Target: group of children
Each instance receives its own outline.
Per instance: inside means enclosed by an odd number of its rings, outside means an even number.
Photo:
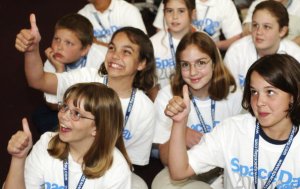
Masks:
[[[23,130],[16,133],[9,142],[8,151],[12,156],[11,166],[3,188],[49,188],[54,185],[67,188],[147,188],[146,184],[135,172],[134,167],[148,165],[151,151],[156,146],[159,153],[152,155],[159,159],[166,167],[153,179],[152,188],[283,188],[299,188],[300,169],[296,169],[299,144],[298,134],[300,103],[300,47],[284,38],[288,32],[289,15],[286,9],[281,3],[271,0],[259,3],[253,11],[251,36],[246,36],[240,39],[242,31],[241,23],[235,25],[236,9],[221,12],[221,6],[232,7],[231,0],[166,0],[162,1],[164,19],[157,17],[163,27],[153,37],[148,37],[142,22],[132,20],[132,26],[118,20],[115,11],[119,12],[131,4],[119,0],[103,1],[93,0],[76,14],[72,14],[65,16],[57,22],[51,47],[45,51],[48,59],[44,65],[40,55],[39,43],[41,38],[34,13],[30,15],[31,29],[22,29],[17,36],[15,46],[19,51],[24,53],[26,78],[30,86],[44,92],[48,102],[58,107],[57,130],[44,133],[33,147],[31,133],[26,119],[22,120]],[[224,33],[226,40],[217,39],[221,28]],[[223,62],[220,50],[228,49]],[[233,20],[220,21],[229,17]],[[137,12],[135,18],[141,15]]]

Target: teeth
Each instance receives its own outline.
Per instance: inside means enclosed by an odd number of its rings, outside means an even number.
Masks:
[[[66,125],[60,124],[60,126],[64,128],[69,128],[65,126]]]
[[[121,66],[117,64],[113,63],[112,62],[111,67],[116,68],[121,68]]]

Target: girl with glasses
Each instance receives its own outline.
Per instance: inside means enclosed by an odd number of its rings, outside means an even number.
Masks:
[[[17,36],[16,43],[16,47],[19,51],[24,52],[25,58],[25,73],[30,86],[48,93],[57,94],[58,101],[61,101],[63,95],[67,88],[76,83],[89,82],[97,82],[102,83],[115,90],[120,98],[125,119],[124,124],[123,137],[126,149],[131,162],[135,165],[144,166],[149,163],[152,141],[154,132],[155,116],[155,111],[152,101],[144,93],[153,87],[156,80],[154,55],[152,44],[148,36],[142,31],[136,28],[130,27],[125,27],[118,30],[114,33],[108,47],[104,63],[98,69],[88,68],[84,68],[68,72],[51,74],[42,70],[42,63],[38,46],[40,38],[34,15],[31,15],[31,30],[28,32],[21,31]],[[140,179],[133,175],[137,179],[133,179],[138,183],[136,188],[147,188],[146,184]],[[139,167],[139,170],[143,169]]]
[[[63,103],[58,114],[59,123],[57,132],[45,132],[33,147],[30,153],[29,152],[32,146],[32,136],[26,119],[23,119],[23,131],[18,131],[10,140],[7,147],[8,151],[12,156],[11,166],[6,180],[4,188],[51,188],[55,186],[58,188],[124,188],[131,189],[131,164],[125,149],[124,142],[122,138],[122,132],[124,124],[122,108],[118,95],[113,90],[102,84],[98,83],[84,83],[71,86],[64,95],[63,99]]]
[[[166,113],[173,121],[169,150],[169,163],[170,173],[173,179],[180,180],[206,171],[215,166],[224,168],[224,179],[225,188],[248,188],[263,189],[299,188],[300,169],[298,165],[300,153],[300,136],[298,131],[300,122],[299,116],[300,110],[299,95],[300,97],[300,64],[295,59],[288,55],[278,54],[264,56],[258,60],[250,67],[246,76],[243,98],[242,102],[243,106],[249,113],[236,116],[226,119],[216,128],[210,133],[204,135],[200,142],[187,152],[185,135],[188,116],[192,108],[189,102],[189,93],[186,86],[183,90],[183,100],[179,102],[174,101],[169,103],[170,108],[166,109]]]
[[[171,85],[167,86],[159,91],[158,95],[155,101],[155,105],[157,113],[156,129],[154,136],[154,143],[158,143],[159,153],[162,163],[168,165],[169,138],[171,133],[172,123],[172,119],[165,115],[164,110],[172,107],[167,106],[168,102],[178,102],[182,101],[182,89],[184,85],[188,86],[189,95],[192,97],[189,103],[192,106],[191,111],[187,118],[185,139],[187,149],[191,148],[199,142],[203,134],[211,132],[216,127],[218,127],[219,122],[226,118],[240,113],[242,108],[240,103],[242,95],[240,90],[236,89],[236,85],[232,76],[223,63],[218,49],[213,40],[205,33],[196,32],[191,34],[187,34],[180,42],[177,48],[176,55],[176,71],[171,80]],[[172,181],[166,168],[156,176],[152,184],[152,188],[188,188],[192,187],[201,188],[206,188],[210,185],[196,180],[203,180],[203,175],[186,181],[177,183]],[[222,187],[221,177],[213,184]],[[212,172],[211,177],[206,181],[210,184],[215,177]],[[213,169],[214,173],[218,176],[220,175],[217,169]]]

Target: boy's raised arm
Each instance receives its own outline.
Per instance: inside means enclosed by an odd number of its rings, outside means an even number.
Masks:
[[[40,55],[39,48],[39,43],[41,39],[40,33],[36,23],[36,19],[34,14],[30,14],[30,21],[31,29],[23,29],[18,33],[16,38],[15,45],[16,49],[20,51],[20,52],[24,52],[25,68],[25,73],[28,84],[32,87],[39,90],[52,94],[56,94],[57,86],[57,79],[56,75],[52,73],[48,73],[43,71],[43,63]]]

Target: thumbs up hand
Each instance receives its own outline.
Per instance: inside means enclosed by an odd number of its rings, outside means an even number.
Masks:
[[[39,30],[36,24],[36,19],[34,14],[31,14],[30,17],[30,22],[31,28],[29,29],[23,29],[17,34],[15,44],[16,49],[20,51],[21,52],[31,52],[37,50],[38,50],[38,45],[41,39],[41,37],[39,31]]]
[[[14,157],[21,158],[26,158],[28,153],[32,146],[32,135],[26,118],[24,118],[22,119],[23,131],[19,131],[11,137],[11,138],[8,143],[7,149],[9,154],[10,154]]]
[[[190,110],[190,101],[188,87],[189,86],[185,85],[183,87],[183,98],[179,96],[175,96],[171,99],[166,107],[164,112],[166,116],[170,117],[174,122],[179,122],[186,121],[188,117]]]

